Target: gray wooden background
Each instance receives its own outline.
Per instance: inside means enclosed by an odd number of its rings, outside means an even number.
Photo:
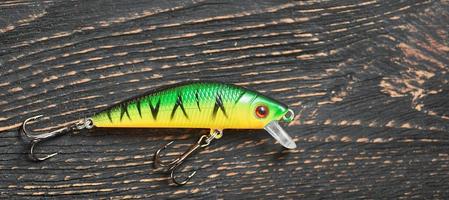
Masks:
[[[370,1],[354,0],[329,1],[321,0],[287,1],[221,1],[199,0],[190,1],[60,0],[3,0],[0,6],[0,198],[16,199],[69,198],[86,199],[171,198],[236,199],[250,198],[365,199],[444,199],[449,197],[449,38],[449,2],[445,0],[374,0]],[[17,128],[25,118],[44,113],[47,117],[34,127],[44,129],[60,127],[92,114],[112,104],[160,86],[190,80],[212,80],[228,82],[254,89],[287,103],[299,114],[287,128],[300,147],[290,151],[284,149],[263,130],[246,131],[230,130],[220,140],[187,161],[185,172],[198,167],[199,171],[188,186],[178,187],[170,185],[166,174],[152,169],[152,153],[171,139],[177,140],[169,159],[183,151],[205,131],[182,129],[98,129],[58,138],[40,145],[37,152],[57,151],[61,154],[41,164],[27,161],[27,148],[17,135]]]

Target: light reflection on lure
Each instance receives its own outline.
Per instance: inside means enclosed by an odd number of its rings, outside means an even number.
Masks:
[[[264,129],[278,141],[283,146],[290,149],[296,148],[296,144],[288,134],[280,127],[279,122],[291,122],[294,116],[293,111],[284,104],[257,92],[233,85],[215,82],[191,82],[169,86],[131,99],[111,107],[71,126],[47,133],[35,134],[29,134],[25,125],[30,121],[35,120],[41,116],[33,117],[25,120],[20,130],[22,136],[29,139],[31,145],[30,158],[35,161],[41,161],[53,157],[56,153],[40,158],[33,153],[34,146],[42,141],[74,130],[89,129],[93,127],[119,128],[206,128],[211,130],[209,135],[204,135],[182,155],[166,165],[160,161],[160,152],[169,146],[173,141],[157,151],[154,156],[154,167],[165,166],[171,173],[172,181],[178,185],[184,185],[197,172],[195,171],[182,181],[177,181],[175,177],[174,172],[185,159],[199,148],[208,146],[212,140],[221,138],[223,129]]]

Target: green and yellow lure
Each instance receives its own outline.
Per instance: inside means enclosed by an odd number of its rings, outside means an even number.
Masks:
[[[257,92],[233,85],[215,82],[193,82],[189,83],[179,84],[151,92],[140,97],[134,98],[107,109],[91,117],[94,127],[100,127],[163,128],[207,128],[212,130],[235,129],[260,129],[265,128],[283,145],[287,148],[296,148],[295,143],[284,131],[280,132],[274,132],[282,130],[277,122],[280,120],[287,122],[291,121],[293,117],[292,112],[286,105],[263,95]],[[286,117],[289,112],[290,116]]]
[[[34,146],[42,141],[74,130],[87,129],[94,127],[116,128],[206,128],[211,130],[210,135],[204,135],[183,155],[169,164],[173,181],[180,186],[184,184],[195,174],[193,173],[183,182],[176,181],[174,177],[173,172],[183,161],[189,155],[200,147],[205,147],[214,139],[220,139],[223,129],[264,129],[274,137],[280,144],[289,149],[296,148],[296,144],[278,123],[281,122],[291,122],[294,117],[293,111],[284,104],[257,92],[230,84],[215,82],[190,82],[170,86],[156,90],[120,103],[96,114],[73,125],[47,133],[33,134],[26,130],[26,126],[29,121],[35,120],[41,116],[32,117],[24,121],[20,130],[21,135],[30,139],[30,158],[35,161],[45,160],[57,154],[51,154],[42,158],[37,157],[33,152]],[[167,147],[170,143],[155,153],[155,165],[163,165],[159,158],[159,152]]]

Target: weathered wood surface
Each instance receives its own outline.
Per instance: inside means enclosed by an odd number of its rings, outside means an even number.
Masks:
[[[176,198],[272,198],[276,197],[299,198],[449,198],[449,76],[448,1],[403,0],[379,1],[346,0],[342,1],[166,1],[71,1],[57,0],[41,1],[12,0],[0,2],[0,192],[0,198]],[[17,127],[25,118],[39,114],[48,116],[39,127],[53,128],[90,115],[109,105],[156,87],[185,80],[215,80],[233,83],[255,89],[288,103],[299,113],[298,117],[287,129],[294,137],[300,147],[291,151],[285,150],[263,131],[226,131],[223,138],[189,160],[186,170],[196,167],[201,169],[189,185],[182,187],[169,186],[167,175],[152,169],[152,152],[172,139],[178,140],[170,158],[181,152],[202,133],[195,130],[95,130],[61,137],[45,143],[37,150],[45,152],[57,151],[61,154],[46,162],[34,163],[26,160],[26,147],[17,135]]]

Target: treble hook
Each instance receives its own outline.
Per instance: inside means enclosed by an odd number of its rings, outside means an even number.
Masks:
[[[180,156],[167,164],[164,164],[161,160],[161,158],[160,153],[173,143],[175,141],[172,141],[168,143],[161,148],[156,151],[154,155],[154,168],[165,167],[167,168],[167,171],[170,171],[170,175],[172,182],[179,186],[185,185],[196,173],[198,171],[194,171],[182,181],[180,181],[176,180],[175,173],[174,175],[176,169],[193,153],[197,151],[200,147],[203,148],[208,146],[212,140],[217,138],[218,140],[222,135],[222,130],[220,130],[214,129],[216,130],[211,130],[211,134],[207,135],[203,135],[199,138],[197,142],[191,145],[189,149]]]
[[[30,149],[29,154],[29,158],[33,161],[37,162],[46,160],[57,155],[59,153],[52,153],[47,155],[43,157],[39,157],[35,155],[34,150],[35,146],[42,142],[61,135],[65,134],[74,130],[80,130],[86,128],[88,129],[93,127],[92,120],[88,119],[83,120],[77,123],[71,125],[67,127],[62,128],[49,132],[36,134],[34,131],[29,131],[27,128],[28,123],[36,120],[44,116],[42,115],[37,115],[29,118],[24,121],[19,129],[19,133],[21,137],[29,141]]]

